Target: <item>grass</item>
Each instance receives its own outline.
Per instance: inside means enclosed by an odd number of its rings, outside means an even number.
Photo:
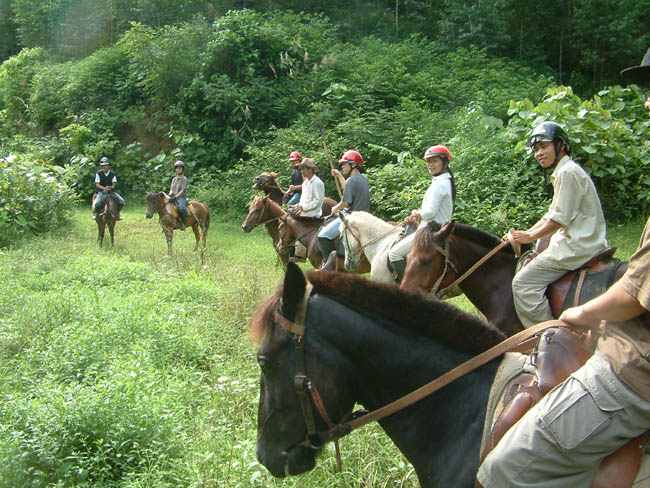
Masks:
[[[248,319],[261,299],[273,290],[282,277],[269,238],[261,229],[245,235],[236,223],[213,223],[209,235],[205,266],[193,251],[194,238],[191,232],[175,232],[174,257],[166,257],[166,243],[156,219],[144,220],[144,207],[124,211],[125,221],[117,224],[115,249],[97,248],[96,227],[86,208],[76,211],[70,227],[27,243],[21,248],[0,252],[0,428],[0,486],[70,487],[294,487],[315,486],[360,487],[416,487],[418,483],[412,468],[377,425],[367,427],[342,440],[343,474],[336,474],[332,447],[327,449],[313,472],[284,480],[273,479],[255,458],[258,370],[247,330]],[[641,221],[609,230],[621,256],[628,258],[636,246],[642,225]],[[453,301],[467,310],[473,307],[461,296]]]

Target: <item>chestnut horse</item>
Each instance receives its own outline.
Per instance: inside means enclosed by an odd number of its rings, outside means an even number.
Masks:
[[[244,233],[249,233],[257,226],[263,224],[266,228],[273,241],[273,244],[283,265],[287,264],[289,256],[288,252],[281,253],[279,246],[280,240],[279,220],[287,214],[269,195],[266,196],[255,196],[249,206],[249,211],[241,226]]]
[[[258,308],[251,322],[251,333],[261,342],[257,354],[261,377],[258,417],[257,455],[260,462],[276,477],[300,474],[313,469],[319,449],[303,445],[308,433],[299,398],[294,388],[298,365],[298,346],[304,350],[304,370],[309,387],[318,388],[327,416],[336,424],[346,418],[357,402],[370,410],[375,410],[403,396],[503,340],[505,336],[495,328],[449,304],[420,293],[404,292],[392,284],[375,282],[356,276],[327,272],[310,272],[307,276],[314,289],[306,302],[305,335],[300,341],[283,327],[281,316],[293,322],[305,301],[306,279],[294,263],[289,263],[283,285]],[[380,420],[379,424],[414,467],[422,487],[473,487],[478,464],[483,425],[489,392],[499,363],[496,359],[406,408]],[[321,432],[329,426],[308,400],[307,408],[312,410],[316,428]]]
[[[153,214],[157,212],[159,216],[159,221],[168,244],[168,254],[172,256],[172,242],[174,230],[179,228],[178,212],[173,204],[168,203],[168,197],[163,191],[157,192],[148,192],[145,197],[147,205],[146,218],[152,218]],[[206,246],[206,238],[210,223],[210,210],[207,206],[197,201],[189,200],[187,206],[187,212],[186,223],[187,227],[191,227],[194,233],[196,241],[194,251],[199,248],[199,243],[202,239],[201,259],[203,263],[204,259]]]
[[[266,196],[279,205],[281,205],[285,193],[279,186],[276,179],[279,173],[271,172],[263,172],[254,178],[252,187],[253,189],[263,191]]]
[[[442,226],[432,223],[417,231],[401,285],[402,289],[418,289],[430,291],[438,279],[443,276],[437,291],[448,286],[483,257],[500,244],[502,240],[494,235],[471,226],[452,221]],[[516,271],[517,259],[511,247],[507,245],[479,267],[458,285],[473,305],[493,324],[509,336],[522,328],[515,310],[512,292],[512,280]],[[563,290],[564,283],[570,284],[570,280],[565,280],[562,287],[552,284],[547,290],[554,316],[557,318],[563,309],[568,307],[563,296],[569,286]],[[580,304],[603,292],[610,283],[602,286],[585,287],[580,297]],[[626,263],[616,263],[617,267],[614,280],[618,279],[626,268]]]
[[[98,212],[95,220],[98,228],[98,242],[100,247],[102,247],[105,234],[105,228],[108,226],[110,237],[110,246],[114,247],[114,229],[118,214],[117,202],[110,191],[106,195],[102,209]],[[97,195],[95,193],[92,202],[93,208]]]

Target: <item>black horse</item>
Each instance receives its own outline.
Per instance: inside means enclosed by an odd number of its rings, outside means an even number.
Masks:
[[[416,389],[504,339],[504,335],[494,327],[445,303],[418,292],[402,292],[394,284],[377,283],[354,276],[324,272],[312,272],[306,275],[313,287],[305,315],[305,334],[303,340],[305,372],[319,391],[327,414],[335,424],[340,422],[352,409],[356,401],[371,411],[381,407]],[[488,395],[500,360],[493,361],[414,404],[380,421],[381,426],[414,467],[422,487],[473,487],[479,463],[479,451]],[[294,333],[288,332],[282,317],[294,322],[302,307],[307,281],[299,268],[290,263],[282,286],[261,304],[251,322],[251,332],[260,344],[257,355],[262,372],[258,419],[257,457],[274,476],[296,475],[314,469],[317,450],[304,444],[308,433],[293,379],[299,362]],[[327,425],[311,400],[310,404],[318,430],[327,430]]]

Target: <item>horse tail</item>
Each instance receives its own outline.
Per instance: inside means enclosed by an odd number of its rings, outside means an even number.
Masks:
[[[205,227],[206,231],[208,230],[210,225],[210,221],[211,215],[210,209],[206,204],[206,209],[207,213],[205,223]]]

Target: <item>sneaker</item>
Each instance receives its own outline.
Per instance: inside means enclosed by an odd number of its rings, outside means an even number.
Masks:
[[[125,220],[120,216],[118,216],[116,220],[119,221]]]
[[[97,216],[96,214],[93,214],[92,219],[95,220],[96,220]]]

